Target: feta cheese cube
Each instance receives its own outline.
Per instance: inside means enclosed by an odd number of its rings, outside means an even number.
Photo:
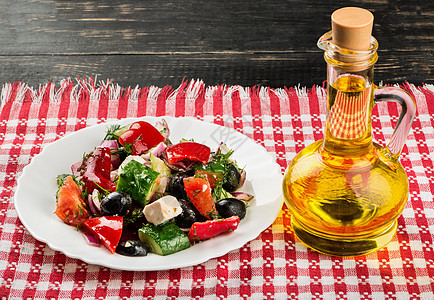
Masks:
[[[120,174],[122,170],[130,161],[134,160],[144,165],[147,164],[147,161],[140,156],[128,155],[119,167],[118,170],[118,174]]]
[[[148,222],[155,224],[153,225],[158,225],[176,217],[177,216],[182,213],[182,209],[178,201],[175,197],[169,195],[161,198],[145,206],[143,212]]]

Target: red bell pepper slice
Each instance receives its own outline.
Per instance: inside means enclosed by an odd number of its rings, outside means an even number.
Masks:
[[[190,229],[188,236],[191,243],[212,238],[222,233],[236,230],[239,224],[240,220],[238,216],[233,216],[228,218],[224,219],[209,220],[204,222],[195,222]]]
[[[103,192],[105,191],[112,192],[116,190],[116,184],[110,180],[111,164],[111,152],[110,148],[106,147],[98,147],[88,155],[84,160],[82,164],[79,168],[79,171],[88,193],[92,193],[93,189],[98,189]]]
[[[85,230],[97,237],[102,244],[112,253],[114,253],[118,244],[122,234],[123,224],[123,216],[104,216],[100,217],[93,218],[86,220],[82,223]]]
[[[127,144],[132,144],[132,155],[138,155],[147,151],[147,150],[156,146],[161,142],[165,141],[165,137],[153,126],[147,122],[143,121],[138,121],[130,125],[129,129],[124,132],[119,138],[119,142],[123,147]]]
[[[166,149],[167,159],[170,164],[172,164],[183,160],[187,160],[200,162],[205,165],[209,160],[211,149],[207,146],[199,143],[193,142],[182,142],[177,144],[170,146]]]
[[[209,219],[214,219],[218,217],[216,207],[212,195],[211,187],[207,179],[198,177],[189,177],[183,179],[184,187],[188,197],[193,204],[200,213],[200,214]]]

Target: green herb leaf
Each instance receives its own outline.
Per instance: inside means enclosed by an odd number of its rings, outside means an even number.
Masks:
[[[123,220],[124,224],[131,224],[136,222],[139,218],[143,216],[142,209],[138,208],[135,208],[131,213],[131,215],[127,216],[125,216]]]
[[[116,133],[121,127],[121,126],[117,124],[113,124],[115,125],[111,125],[107,130],[106,135],[104,138],[104,140],[118,140],[118,135],[116,135]]]
[[[185,138],[183,138],[179,141],[180,143],[185,142],[194,142],[194,139],[193,138],[187,139]]]

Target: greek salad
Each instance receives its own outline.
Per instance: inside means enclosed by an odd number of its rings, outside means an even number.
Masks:
[[[168,255],[188,248],[197,243],[237,229],[239,223],[246,215],[249,202],[253,200],[253,195],[238,191],[245,183],[246,173],[231,157],[233,152],[223,142],[214,150],[204,144],[184,139],[174,144],[170,139],[170,129],[163,118],[154,125],[144,121],[137,121],[126,126],[114,125],[107,128],[106,135],[99,146],[83,156],[82,160],[72,165],[70,173],[57,175],[56,209],[55,213],[63,222],[80,230],[89,244],[95,246],[103,245],[112,253],[130,256],[144,256],[151,252],[160,255]]]

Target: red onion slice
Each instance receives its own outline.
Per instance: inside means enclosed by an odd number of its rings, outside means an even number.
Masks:
[[[92,192],[93,193],[88,195],[88,205],[93,215],[100,215],[101,213],[101,209],[99,195],[97,188]]]
[[[120,164],[120,160],[119,155],[117,152],[119,149],[118,142],[115,140],[103,140],[100,145],[100,146],[110,148],[112,154],[111,156],[112,170],[113,170],[118,168]]]
[[[222,155],[229,153],[231,151],[227,146],[225,143],[221,142],[219,146],[216,151],[216,154],[224,154]]]
[[[160,120],[162,121],[158,121],[154,127],[165,137],[166,140],[170,135],[170,132],[169,127],[165,119]]]
[[[243,192],[235,192],[231,193],[235,198],[243,201],[248,202],[252,201],[254,198],[254,196],[250,194]]]
[[[99,247],[100,245],[100,243],[97,237],[96,238],[93,234],[86,232],[83,231],[82,233],[84,237],[88,244],[92,246]]]
[[[165,143],[163,142],[162,142],[157,145],[157,146],[152,149],[151,148],[151,153],[155,156],[159,158],[160,158],[166,149],[167,147]]]
[[[240,188],[244,185],[246,178],[246,172],[244,169],[241,173],[240,183],[239,184],[239,188]]]
[[[81,161],[78,162],[73,164],[71,167],[71,171],[74,176],[80,176],[81,174],[79,170],[79,169],[83,163],[82,159]]]

